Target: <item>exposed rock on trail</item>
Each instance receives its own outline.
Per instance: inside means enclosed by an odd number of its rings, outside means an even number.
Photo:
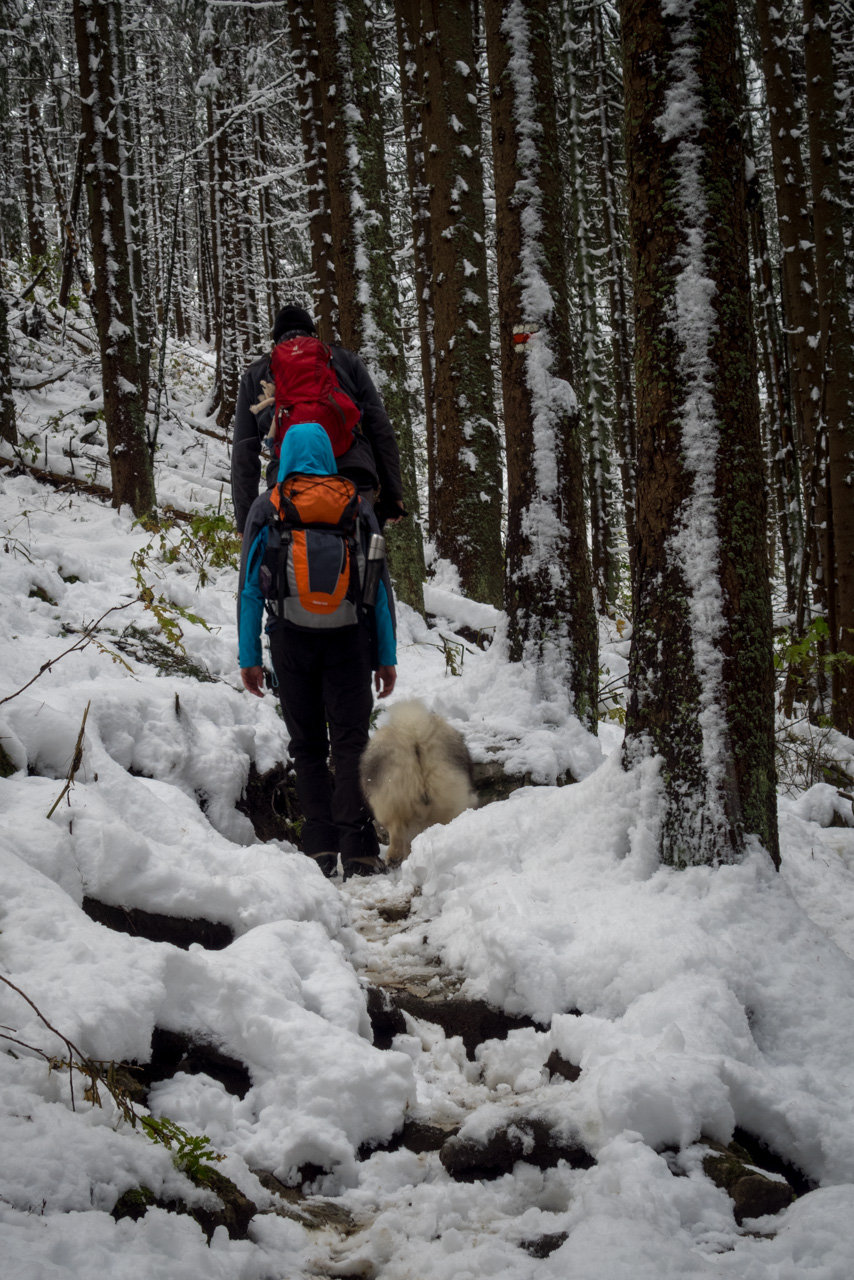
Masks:
[[[187,919],[129,907],[108,904],[87,896],[82,901],[82,909],[90,919],[115,931],[148,939],[153,942],[166,942],[187,951],[192,944],[199,944],[207,950],[222,950],[234,941],[234,933],[228,925],[203,919]]]

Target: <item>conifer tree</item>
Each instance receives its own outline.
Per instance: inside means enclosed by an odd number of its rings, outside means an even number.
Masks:
[[[689,0],[677,9],[658,0],[622,0],[621,15],[626,97],[626,145],[636,320],[636,374],[639,442],[637,604],[630,662],[630,692],[624,760],[629,767],[650,754],[660,758],[664,808],[660,840],[661,860],[676,866],[733,861],[741,856],[749,836],[757,836],[778,866],[774,756],[773,677],[762,461],[750,302],[745,178],[736,59],[736,16],[734,0]]]
[[[339,339],[337,297],[331,219],[329,203],[329,187],[319,64],[319,52],[313,0],[289,0],[289,15],[292,55],[299,105],[300,126],[306,177],[312,267],[314,276],[313,297],[313,311],[317,319],[319,336],[328,343]]]
[[[822,437],[819,428],[821,380],[820,326],[810,192],[801,141],[803,122],[796,93],[786,14],[767,0],[756,0],[756,21],[770,122],[770,137],[781,261],[782,294],[794,413],[801,450],[801,471],[804,487],[804,507],[814,509],[814,520],[805,532],[818,602],[826,606],[827,518]],[[817,478],[816,493],[809,492],[813,476]]]
[[[408,187],[409,191],[414,283],[424,397],[428,504],[428,533],[435,536],[437,475],[436,468],[435,389],[436,366],[434,332],[432,261],[432,230],[430,218],[429,190],[426,175],[422,112],[424,101],[425,77],[419,0],[394,0],[395,16]]]
[[[435,525],[438,552],[457,567],[465,594],[500,605],[503,597],[500,443],[495,414],[486,255],[481,130],[477,101],[477,73],[472,0],[421,0],[421,45],[423,54],[424,90],[421,103],[425,177],[429,190],[431,236],[436,455]]]
[[[613,381],[613,424],[611,434],[622,486],[622,496],[630,571],[633,571],[636,547],[636,492],[635,471],[636,449],[635,403],[632,379],[632,345],[629,323],[627,252],[624,228],[624,175],[618,171],[618,155],[622,148],[623,103],[621,94],[614,103],[615,64],[606,42],[603,19],[604,0],[592,0],[589,5],[591,70],[594,78],[594,94],[591,112],[595,125],[595,142],[601,202],[602,243],[605,251],[607,295],[611,337]]]
[[[485,0],[484,10],[488,55],[496,204],[499,318],[509,494],[506,583],[511,658],[539,665],[544,679],[564,683],[571,693],[578,717],[595,733],[598,643],[586,531],[578,404],[571,384],[570,341],[563,214],[551,54],[550,7],[546,0]]]
[[[151,512],[155,504],[153,471],[145,424],[148,389],[149,338],[146,326],[142,263],[139,240],[136,162],[126,95],[123,14],[118,0],[72,0],[79,71],[81,107],[85,146],[85,173],[91,228],[91,247],[95,281],[93,298],[100,350],[106,427],[112,480],[113,505],[129,504],[137,517]]]
[[[388,184],[376,70],[371,54],[373,22],[370,7],[362,0],[343,4],[338,0],[315,0],[316,33],[320,49],[320,85],[326,131],[326,148],[332,234],[341,340],[363,358],[389,414],[400,448],[405,505],[411,516],[397,527],[387,527],[390,567],[399,598],[423,613],[424,552],[417,520],[418,506],[411,419],[399,317],[399,301],[388,215]]]
[[[854,345],[852,341],[847,260],[842,212],[847,200],[842,170],[830,0],[803,0],[803,23],[815,258],[821,338],[821,396],[819,402],[820,430],[827,435],[828,495],[827,596],[831,649],[836,656],[832,678],[832,716],[835,727],[845,734],[854,733]]]
[[[2,271],[2,266],[0,266],[0,438],[13,446],[18,443],[15,405],[12,387],[12,380],[10,362],[10,350],[8,324],[8,313]]]

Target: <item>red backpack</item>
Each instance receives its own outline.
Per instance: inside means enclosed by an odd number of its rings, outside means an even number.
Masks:
[[[328,434],[336,458],[342,456],[352,446],[354,430],[361,418],[360,409],[341,388],[332,362],[331,349],[316,337],[300,335],[278,343],[272,353],[270,367],[275,387],[275,409],[269,437],[271,452],[278,458],[284,436],[291,425],[304,422],[318,422]]]

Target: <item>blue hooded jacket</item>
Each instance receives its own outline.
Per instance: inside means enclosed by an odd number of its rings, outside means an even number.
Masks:
[[[254,539],[244,560],[243,584],[240,596],[238,613],[239,633],[239,666],[244,668],[262,665],[261,631],[265,603],[259,585],[259,572],[267,544],[267,525],[265,521]],[[281,448],[278,482],[295,473],[318,475],[337,474],[336,463],[327,432],[317,423],[300,423],[293,426],[285,433]],[[380,666],[396,666],[396,646],[393,626],[385,584],[380,580],[375,608]],[[270,502],[265,494],[255,501],[259,503]],[[247,530],[252,522],[250,513]]]

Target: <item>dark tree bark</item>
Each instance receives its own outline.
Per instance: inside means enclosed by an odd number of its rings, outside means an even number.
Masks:
[[[430,190],[435,365],[436,479],[436,546],[458,569],[465,594],[500,606],[503,596],[500,445],[495,413],[491,351],[480,125],[476,100],[476,63],[472,4],[465,0],[421,0],[422,42],[427,91],[422,110],[425,174]]]
[[[0,263],[0,439],[15,446],[18,442],[15,406],[12,387],[8,322],[8,314],[2,270]]]
[[[586,21],[582,26],[576,5],[566,4],[562,15],[565,35],[564,75],[567,101],[569,241],[574,245],[577,385],[581,404],[582,433],[587,445],[587,475],[593,592],[600,613],[611,613],[617,597],[618,571],[612,526],[611,450],[609,416],[605,410],[606,383],[603,374],[603,355],[598,308],[598,284],[594,253],[595,232],[590,187],[587,176],[587,101],[581,87],[581,64],[589,62],[590,52]]]
[[[794,412],[802,450],[801,471],[805,486],[814,470],[812,461],[821,444],[818,420],[822,378],[821,373],[820,327],[811,204],[801,148],[802,123],[796,98],[785,13],[767,0],[756,0],[756,15],[765,87],[770,117],[770,134],[779,235],[782,252],[782,290]],[[819,489],[815,495],[804,492],[804,506],[814,508],[815,520],[804,536],[809,539],[818,604],[826,605],[827,521],[825,487],[819,471]]]
[[[761,351],[767,399],[768,469],[774,497],[775,521],[771,539],[772,546],[779,540],[785,578],[787,609],[792,612],[796,609],[798,580],[804,551],[802,508],[798,452],[794,429],[786,368],[785,341],[775,290],[765,211],[756,163],[753,131],[749,111],[745,116],[749,174],[747,199],[754,266],[754,293],[756,304],[756,327]],[[740,57],[739,65],[742,94],[746,101],[746,85],[743,62]]]
[[[45,226],[41,192],[40,173],[36,163],[35,130],[34,125],[38,118],[38,104],[34,99],[30,99],[22,105],[22,118],[21,141],[29,251],[31,258],[40,258],[47,254],[49,246]]]
[[[233,159],[231,153],[230,112],[226,90],[229,64],[235,53],[229,43],[229,17],[221,12],[211,12],[204,35],[208,59],[207,89],[208,165],[212,326],[217,358],[215,380],[209,408],[217,410],[216,422],[223,429],[227,429],[233,419],[242,367],[238,329],[236,273],[240,260],[239,239],[235,256],[236,212],[231,197],[234,187]]]
[[[419,0],[395,0],[396,32],[401,83],[402,105],[413,246],[414,272],[425,410],[428,499],[428,533],[434,536],[437,481],[436,463],[434,319],[432,293],[432,235],[421,111],[425,94],[423,47],[421,41]]]
[[[846,197],[841,170],[830,0],[803,0],[804,38],[809,144],[822,363],[821,428],[827,437],[831,545],[828,549],[827,600],[832,652],[843,660],[834,662],[832,677],[832,717],[835,728],[846,734],[854,733],[854,347],[851,336],[846,254],[842,217]]]
[[[398,597],[423,613],[424,557],[419,525],[411,417],[402,345],[398,294],[388,208],[388,188],[381,109],[371,52],[370,11],[363,0],[353,0],[345,7],[332,0],[314,0],[320,53],[320,86],[326,130],[327,167],[340,330],[343,345],[360,353],[381,395],[399,443],[405,505],[411,516],[399,525],[387,529],[389,564]]]
[[[635,470],[636,447],[635,403],[632,382],[632,343],[630,339],[624,237],[619,215],[620,203],[616,181],[613,139],[614,128],[610,118],[608,94],[606,88],[607,61],[600,0],[595,0],[590,6],[593,61],[595,81],[598,139],[601,159],[599,168],[602,203],[602,221],[608,264],[608,292],[614,376],[614,407],[613,442],[616,449],[622,486],[625,523],[630,569],[633,577],[636,554],[636,493]]]
[[[301,135],[308,192],[309,226],[312,268],[315,279],[313,297],[319,335],[326,342],[338,341],[340,337],[335,272],[323,108],[320,86],[319,46],[313,0],[289,0],[289,15],[292,55],[297,81]]]
[[[73,273],[76,269],[85,297],[92,303],[92,284],[87,271],[83,249],[77,229],[77,221],[85,167],[87,162],[86,138],[81,138],[78,146],[70,201],[66,200],[60,178],[42,129],[37,129],[40,146],[55,197],[65,237],[65,252],[59,298],[60,306],[67,307]]]
[[[774,696],[763,474],[750,300],[744,154],[740,132],[734,0],[694,0],[675,12],[658,0],[623,0],[621,8],[626,104],[630,226],[635,297],[639,443],[637,609],[630,662],[630,693],[624,761],[629,768],[651,754],[660,759],[664,810],[660,841],[661,859],[671,865],[712,864],[739,859],[750,836],[757,836],[779,866],[774,763]]]
[[[155,506],[154,478],[145,425],[148,388],[148,343],[141,292],[142,272],[138,246],[137,207],[123,79],[123,32],[121,8],[117,0],[73,0],[74,27],[78,55],[82,119],[86,151],[85,176],[89,205],[95,286],[93,298],[101,358],[105,417],[111,469],[113,506],[130,505],[136,516],[148,514]]]
[[[281,287],[278,277],[278,263],[271,194],[268,179],[268,158],[265,121],[263,112],[253,112],[253,155],[257,185],[258,219],[264,276],[264,288],[267,328],[272,329],[277,312],[282,303]]]
[[[571,384],[570,333],[561,181],[550,48],[553,36],[549,0],[485,0],[484,11],[488,55],[495,183],[501,360],[507,452],[508,523],[505,601],[510,619],[510,658],[538,664],[546,678],[567,686],[580,719],[595,734],[597,723],[598,635],[594,608],[583,496],[583,464],[579,439],[579,410]]]

